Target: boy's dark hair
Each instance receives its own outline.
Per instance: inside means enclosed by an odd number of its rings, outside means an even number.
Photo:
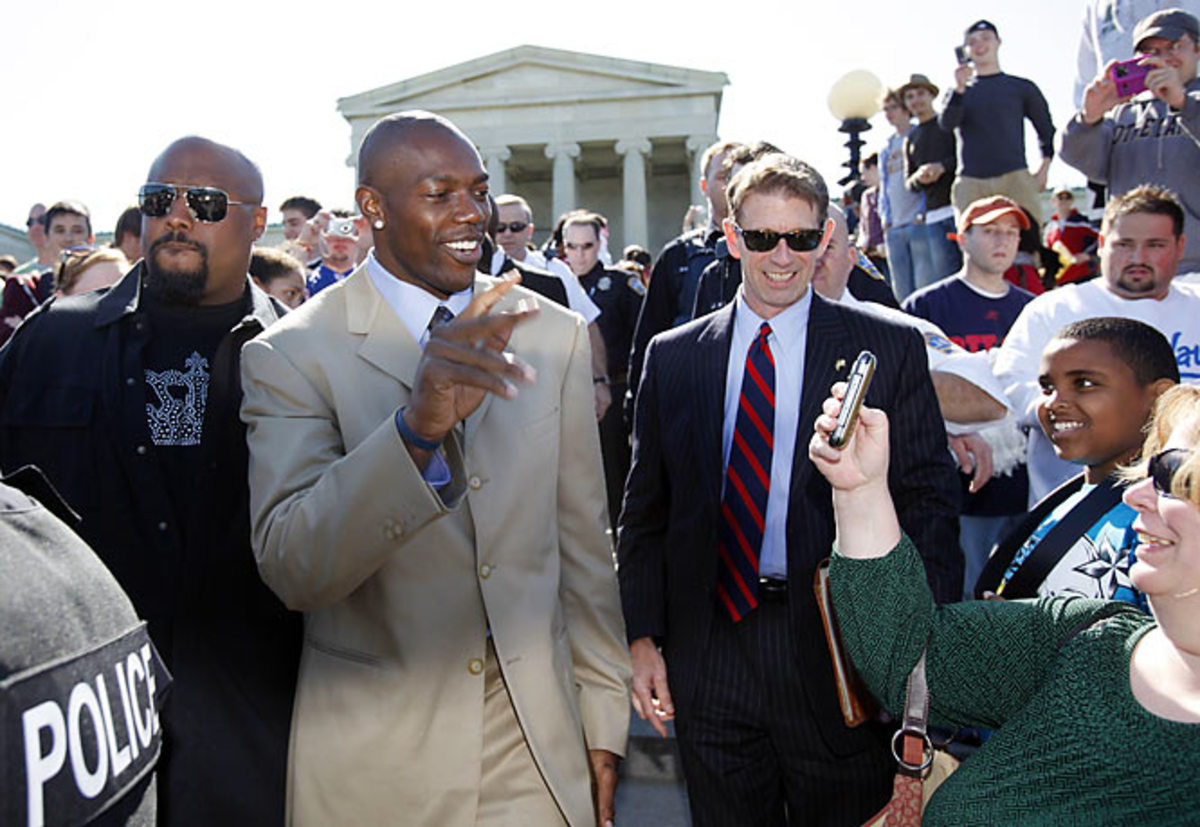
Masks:
[[[311,219],[321,208],[321,204],[314,199],[303,196],[295,196],[287,199],[280,205],[280,211],[292,209],[300,211],[307,219]]]
[[[1173,348],[1163,334],[1153,327],[1132,319],[1116,317],[1096,317],[1078,321],[1067,325],[1058,332],[1055,338],[1079,341],[1102,341],[1108,343],[1114,354],[1131,369],[1138,384],[1144,387],[1160,379],[1168,379],[1177,384],[1181,380]]]
[[[1137,213],[1166,216],[1172,219],[1175,239],[1183,235],[1185,214],[1180,200],[1174,192],[1164,187],[1148,184],[1142,184],[1122,194],[1113,196],[1107,204],[1102,221],[1102,234],[1107,233],[1117,219],[1125,215]]]
[[[271,247],[253,247],[249,267],[249,274],[262,285],[268,285],[278,278],[285,276],[292,272],[299,272],[303,278],[305,271],[304,264],[294,257],[280,249]]]
[[[43,226],[48,232],[53,219],[59,215],[78,215],[84,219],[89,236],[93,235],[90,217],[90,213],[85,205],[78,201],[72,200],[63,200],[53,204],[46,212],[42,218]]]
[[[123,211],[117,222],[113,237],[113,245],[119,245],[124,235],[129,234],[140,239],[141,235],[141,212],[137,206],[131,206]]]
[[[864,169],[870,167],[877,167],[879,162],[879,156],[878,152],[874,152],[863,159],[862,166]]]

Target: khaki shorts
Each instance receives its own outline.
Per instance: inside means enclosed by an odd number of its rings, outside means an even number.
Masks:
[[[1038,224],[1042,224],[1041,200],[1034,177],[1027,169],[1021,168],[997,177],[985,178],[957,177],[952,186],[951,196],[956,215],[960,215],[973,201],[995,195],[1003,195],[1009,197],[1030,213]]]

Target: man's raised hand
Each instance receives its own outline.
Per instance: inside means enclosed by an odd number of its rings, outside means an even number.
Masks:
[[[412,395],[403,415],[409,428],[421,439],[440,443],[457,423],[467,417],[479,407],[486,393],[492,393],[507,399],[515,398],[520,384],[532,384],[536,378],[535,369],[505,350],[515,327],[538,313],[536,305],[525,307],[522,301],[515,311],[491,313],[492,309],[519,280],[518,276],[503,280],[475,296],[465,311],[453,320],[432,330],[417,368]]]

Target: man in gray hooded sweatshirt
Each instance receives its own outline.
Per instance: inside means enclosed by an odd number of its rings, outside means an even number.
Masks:
[[[1152,13],[1137,24],[1132,37],[1134,48],[1150,71],[1146,77],[1147,90],[1130,98],[1121,96],[1108,72],[1108,67],[1085,89],[1082,107],[1063,132],[1061,158],[1093,180],[1107,184],[1111,195],[1119,195],[1143,183],[1166,185],[1178,193],[1185,210],[1186,250],[1179,266],[1179,273],[1200,272],[1200,180],[1194,173],[1200,166],[1200,81],[1197,77],[1197,65],[1200,60],[1200,24],[1195,16],[1176,8]]]

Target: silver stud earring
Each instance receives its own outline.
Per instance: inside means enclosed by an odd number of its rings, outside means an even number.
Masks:
[[[384,223],[382,219],[375,219],[373,223],[374,229],[378,230],[382,230],[384,227]]]

